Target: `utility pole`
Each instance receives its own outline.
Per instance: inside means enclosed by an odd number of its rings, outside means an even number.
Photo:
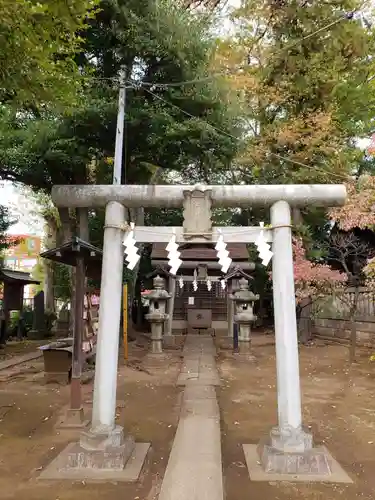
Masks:
[[[92,425],[90,432],[95,434],[99,428],[101,433],[107,429],[110,436],[113,430],[113,423],[115,416],[112,406],[116,406],[116,392],[120,327],[122,305],[120,299],[123,292],[123,266],[124,262],[123,245],[123,232],[121,228],[126,219],[126,209],[120,202],[109,202],[106,207],[104,233],[102,270],[98,336],[97,343],[96,364],[94,386],[98,396],[93,404]],[[116,131],[113,177],[113,185],[120,185],[121,181],[126,97],[125,68],[121,68],[120,75],[120,82]],[[112,405],[110,407],[105,400],[109,393]],[[106,381],[101,378],[103,373],[106,373]],[[110,361],[116,359],[115,364]],[[111,279],[106,278],[111,274]],[[119,297],[118,302],[115,297]]]
[[[121,184],[122,164],[123,149],[124,131],[125,112],[126,104],[126,95],[125,74],[125,70],[123,67],[120,72],[120,86],[119,91],[118,110],[116,130],[115,149],[114,163],[113,178],[113,185]]]

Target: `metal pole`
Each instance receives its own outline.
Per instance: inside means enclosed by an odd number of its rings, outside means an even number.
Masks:
[[[103,254],[101,284],[101,294],[99,316],[99,327],[97,343],[96,364],[94,386],[94,396],[91,432],[96,433],[111,432],[115,426],[116,400],[118,357],[121,311],[121,300],[124,256],[122,242],[124,236],[120,227],[125,221],[125,207],[120,203],[114,203],[108,202],[106,208],[103,248]],[[125,72],[122,68],[120,75],[119,101],[116,131],[113,185],[121,185],[124,126],[125,114]]]
[[[121,68],[120,77],[120,84],[119,93],[118,108],[117,123],[116,128],[115,151],[114,163],[113,180],[114,185],[121,185],[122,163],[123,149],[124,129],[126,98],[125,75],[125,70]]]

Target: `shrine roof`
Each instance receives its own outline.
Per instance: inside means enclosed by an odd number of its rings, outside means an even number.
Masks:
[[[30,284],[40,284],[40,281],[36,280],[31,277],[29,273],[20,271],[13,270],[2,268],[0,271],[0,282],[4,282],[23,285],[22,286]]]
[[[237,265],[228,272],[224,277],[225,280],[230,280],[228,279],[236,278],[240,276],[245,277],[243,278],[248,279],[252,280],[254,278],[253,277],[245,272],[244,271],[241,267]]]
[[[217,254],[213,244],[185,244],[180,246],[179,250],[181,253],[181,260],[213,261],[217,261]],[[242,243],[228,243],[227,248],[229,255],[233,261],[249,261],[249,255],[246,244]],[[166,245],[163,243],[153,243],[152,249],[151,258],[155,260],[167,260],[167,256]]]
[[[102,250],[81,239],[78,237],[73,237],[72,239],[60,246],[41,253],[40,256],[49,260],[74,267],[77,265],[77,257],[83,257],[86,265],[86,273],[88,277],[95,278],[100,277],[101,265],[103,255]]]
[[[145,276],[147,278],[149,278],[154,277],[159,275],[160,276],[165,278],[168,277],[176,278],[176,276],[172,275],[167,269],[162,266],[155,266],[157,267]]]

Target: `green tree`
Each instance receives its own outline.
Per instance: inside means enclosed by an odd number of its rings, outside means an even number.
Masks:
[[[206,15],[184,9],[171,0],[116,1],[103,0],[95,17],[89,21],[89,28],[82,33],[83,49],[76,57],[77,65],[93,76],[93,80],[88,80],[80,102],[74,110],[59,114],[45,114],[42,119],[13,113],[7,109],[2,110],[0,125],[2,136],[0,140],[0,159],[3,178],[24,182],[36,188],[50,189],[51,185],[65,183],[110,182],[113,157],[117,107],[118,77],[120,67],[126,67],[128,84],[127,92],[123,181],[145,183],[149,181],[155,167],[170,171],[188,168],[207,176],[206,172],[220,169],[227,170],[238,146],[235,135],[239,133],[234,103],[231,101],[227,83],[214,78],[209,69],[215,49],[215,38],[210,34],[211,24]],[[217,129],[227,130],[227,135],[220,133]],[[178,84],[183,81],[196,83]]]
[[[72,56],[80,49],[81,41],[79,34],[85,28],[88,18],[95,13],[96,0],[56,0],[52,2],[44,0],[0,0],[0,9],[1,13],[0,28],[1,61],[0,66],[0,102],[36,107],[37,104],[62,101],[66,102],[67,97],[71,99],[79,88],[81,83],[80,74]]]
[[[361,2],[353,0],[302,3],[296,0],[277,2],[244,0],[240,8],[232,13],[238,28],[235,39],[223,41],[218,63],[230,69],[233,74],[231,78],[243,101],[244,109],[243,118],[248,130],[248,144],[238,159],[238,168],[247,183],[337,182],[346,177],[353,164],[362,154],[355,148],[353,137],[366,133],[371,125],[374,94],[370,77],[374,71],[374,62],[368,55],[374,51],[374,29],[362,25],[360,21],[353,18],[352,12],[360,8]]]
[[[9,243],[6,238],[6,233],[12,224],[16,222],[12,219],[11,215],[6,207],[0,205],[0,259],[3,252],[3,251],[9,247]]]
[[[240,7],[233,10],[232,17],[235,22],[235,35],[220,41],[215,65],[220,70],[225,71],[242,104],[241,117],[245,131],[244,147],[240,150],[233,167],[236,181],[252,184],[343,182],[350,174],[371,169],[371,162],[362,163],[363,154],[355,145],[354,137],[361,137],[371,130],[373,118],[374,83],[371,77],[374,72],[374,62],[368,55],[374,49],[374,29],[362,23],[350,14],[361,6],[360,2],[349,0],[301,3],[296,0],[281,2],[243,0]],[[294,215],[295,232],[303,238],[308,257],[317,262],[324,260],[326,253],[323,248],[327,238],[327,218],[324,210],[308,209]],[[268,211],[249,209],[234,213],[233,224],[257,224],[260,220],[269,221]]]

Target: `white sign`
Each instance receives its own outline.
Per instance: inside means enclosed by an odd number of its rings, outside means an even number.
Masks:
[[[194,297],[188,297],[188,305],[194,305]]]

